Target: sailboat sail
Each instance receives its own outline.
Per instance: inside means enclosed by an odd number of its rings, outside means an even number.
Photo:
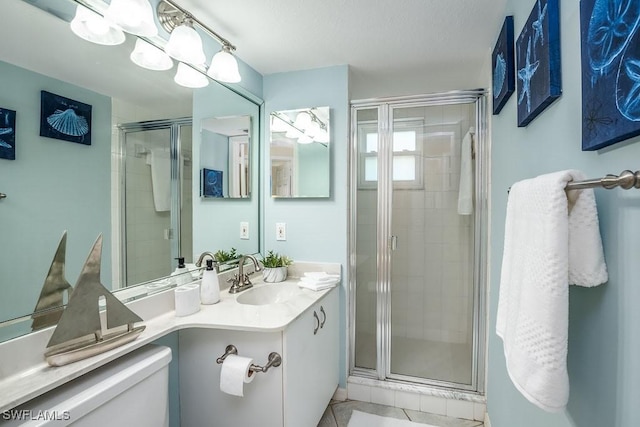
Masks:
[[[100,297],[106,297],[107,325],[109,329],[142,321],[142,319],[130,310],[100,283],[100,270],[102,247],[102,235],[99,235],[84,265],[76,284],[75,288],[52,336],[47,347],[54,346],[89,335],[100,335],[101,327],[98,301]]]

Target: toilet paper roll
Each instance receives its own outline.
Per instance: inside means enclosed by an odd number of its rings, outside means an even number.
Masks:
[[[181,286],[175,288],[175,316],[180,317],[187,316],[197,312],[200,310],[200,299],[199,284],[189,284]]]
[[[222,392],[233,395],[243,397],[243,389],[245,383],[251,383],[255,377],[255,373],[249,370],[254,359],[235,355],[228,355],[225,359],[222,365],[220,379],[220,388]]]

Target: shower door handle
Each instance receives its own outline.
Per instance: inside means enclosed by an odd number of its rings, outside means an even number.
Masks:
[[[393,251],[397,250],[398,237],[396,236],[391,236],[390,241],[390,249]]]

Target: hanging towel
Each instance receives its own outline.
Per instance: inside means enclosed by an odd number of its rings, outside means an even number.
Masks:
[[[600,235],[594,194],[592,189],[570,191],[570,203],[564,190],[567,181],[585,179],[580,171],[562,171],[519,182],[513,185],[509,193],[505,226],[505,236],[496,325],[496,331],[503,341],[508,373],[516,388],[530,401],[544,410],[555,412],[565,408],[569,394],[569,382],[566,364],[568,331],[568,284],[590,287],[604,283],[608,279]]]
[[[170,153],[166,150],[156,148],[151,149],[150,160],[152,187],[155,210],[158,212],[168,211],[170,210],[171,192],[170,193],[171,174]]]
[[[474,128],[471,127],[463,139],[461,146],[461,157],[460,174],[459,187],[458,210],[458,215],[469,215],[473,213],[473,168],[472,157]]]

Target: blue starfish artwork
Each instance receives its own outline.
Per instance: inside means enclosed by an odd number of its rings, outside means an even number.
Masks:
[[[533,22],[532,27],[534,33],[533,40],[534,49],[536,48],[538,40],[540,41],[541,45],[544,45],[544,36],[543,29],[544,21],[546,16],[548,4],[545,4],[543,8],[541,5],[541,0],[537,0],[537,6],[538,12],[537,19]]]
[[[16,135],[15,131],[16,121],[16,112],[8,109],[0,108],[0,158],[11,160],[15,160],[15,143]]]
[[[531,110],[531,80],[534,76],[537,70],[539,65],[539,61],[532,62],[530,61],[531,53],[531,38],[529,38],[528,43],[525,66],[518,70],[518,77],[521,82],[521,87],[522,87],[520,96],[518,100],[518,104],[521,104],[526,95],[527,104],[526,102],[528,114]]]
[[[559,0],[535,0],[534,5],[526,22],[516,42],[516,51],[518,86],[518,126],[522,127],[527,125],[540,114],[553,102],[560,97],[562,92],[561,75]]]
[[[640,0],[582,0],[580,9],[582,66],[582,150],[586,151],[597,150],[635,136],[640,135]],[[600,121],[594,124],[592,107],[596,99],[599,104],[599,117],[606,117],[611,125],[603,125]]]
[[[504,21],[502,28],[497,40],[492,54],[493,70],[493,115],[499,114],[499,113],[515,90],[514,40],[513,16],[507,16]]]

